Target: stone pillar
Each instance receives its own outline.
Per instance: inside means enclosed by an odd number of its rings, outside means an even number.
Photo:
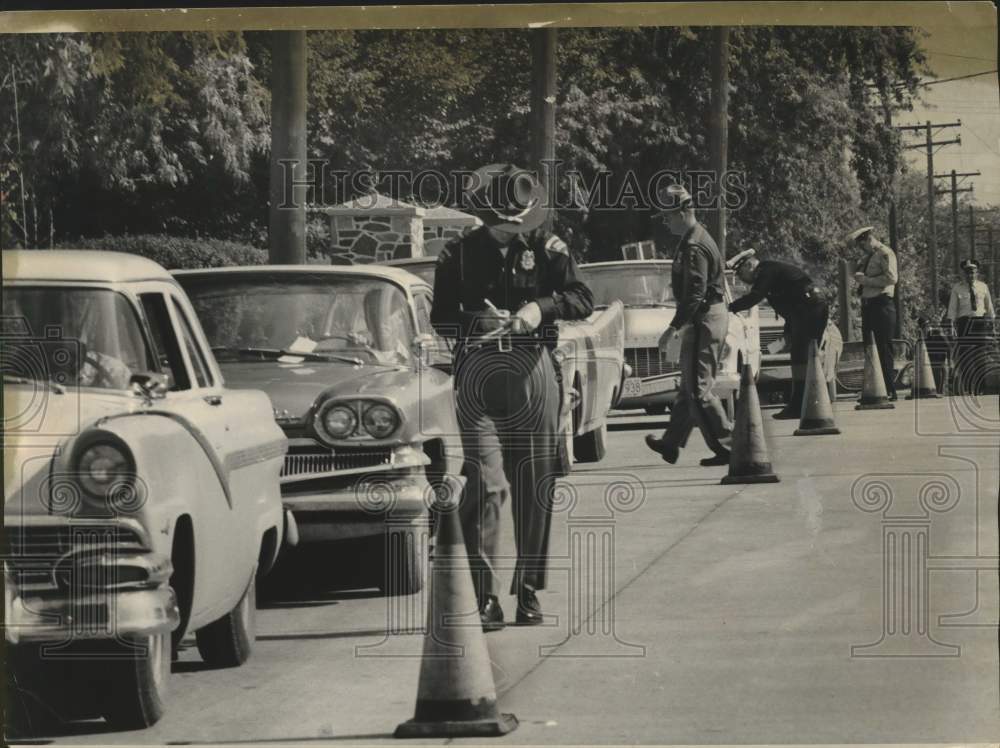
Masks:
[[[424,209],[376,195],[364,197],[346,204],[325,209],[330,222],[330,244],[328,252],[332,258],[345,258],[356,264],[380,263],[397,258],[424,256]]]

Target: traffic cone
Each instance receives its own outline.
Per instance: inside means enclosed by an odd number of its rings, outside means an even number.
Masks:
[[[886,385],[883,379],[880,359],[872,333],[866,346],[866,354],[861,398],[855,408],[856,410],[873,409],[891,409],[896,406],[888,400]]]
[[[794,435],[814,435],[841,434],[840,429],[835,425],[829,391],[815,341],[810,341],[810,356],[808,364],[799,428],[795,430]]]
[[[450,506],[440,512],[433,560],[428,623],[425,635],[414,718],[397,726],[395,738],[459,737],[486,737],[503,735],[515,729],[519,723],[513,714],[498,714],[496,692],[487,648],[478,613],[478,607],[469,563],[456,507]]]
[[[779,477],[773,473],[767,451],[758,396],[752,373],[752,367],[748,364],[744,364],[741,376],[741,386],[732,438],[732,445],[728,475],[722,478],[721,484],[742,484],[779,482]]]
[[[926,344],[921,334],[918,338],[914,353],[913,380],[910,395],[906,396],[907,400],[927,398],[940,398],[936,387],[934,375],[929,356],[926,349]]]

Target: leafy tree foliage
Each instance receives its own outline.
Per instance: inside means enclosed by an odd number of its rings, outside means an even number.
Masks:
[[[266,237],[269,124],[270,38],[258,33],[93,34],[4,37],[0,52],[2,136],[5,246],[111,233],[165,233],[260,242]],[[908,109],[926,62],[913,29],[861,27],[739,27],[730,36],[729,168],[745,175],[740,204],[730,212],[730,243],[735,249],[754,245],[765,255],[799,261],[832,288],[836,261],[845,251],[843,236],[855,223],[880,218],[900,163],[898,137],[886,123],[886,113]],[[309,155],[333,171],[437,170],[446,174],[499,160],[528,164],[530,148],[530,31],[468,29],[309,32]],[[612,259],[623,242],[655,237],[665,250],[670,239],[642,194],[658,170],[701,171],[708,166],[710,28],[560,29],[558,40],[557,155],[564,171],[579,171],[581,185],[601,185],[604,199],[614,203],[631,192],[638,198],[609,209],[592,209],[585,224],[573,210],[560,213],[558,225],[581,257]],[[312,198],[330,203],[356,196],[327,186]],[[321,243],[324,229],[317,224],[309,236]]]

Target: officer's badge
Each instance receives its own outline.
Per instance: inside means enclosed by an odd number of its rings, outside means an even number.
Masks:
[[[534,251],[529,249],[522,253],[520,260],[520,265],[523,270],[530,271],[534,269],[535,265],[535,256]]]

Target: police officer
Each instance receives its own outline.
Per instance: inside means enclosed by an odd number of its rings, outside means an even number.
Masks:
[[[772,260],[759,261],[753,248],[738,254],[727,263],[751,289],[749,293],[729,304],[729,311],[736,312],[747,310],[766,298],[773,310],[785,320],[784,335],[790,350],[793,385],[791,396],[785,408],[773,416],[778,419],[800,419],[810,341],[815,341],[818,349],[827,325],[829,313],[828,305],[809,276],[793,264]]]
[[[729,314],[724,299],[724,262],[720,251],[709,233],[696,219],[691,195],[681,185],[671,185],[661,197],[666,221],[671,233],[680,236],[673,258],[671,284],[678,311],[658,342],[662,356],[672,340],[680,335],[680,390],[671,410],[671,420],[661,439],[646,435],[646,444],[671,464],[675,463],[693,428],[697,425],[714,456],[701,461],[701,465],[728,465],[730,451],[719,441],[731,435],[732,426],[718,397],[712,392],[728,327]]]
[[[974,260],[964,260],[960,266],[965,275],[965,279],[954,284],[951,288],[947,316],[954,323],[957,339],[956,356],[957,379],[960,393],[972,394],[975,388],[976,370],[986,365],[983,357],[993,332],[992,328],[995,312],[989,289],[985,283],[977,279],[978,265]]]
[[[482,626],[487,631],[502,629],[505,621],[499,602],[498,557],[501,508],[509,493],[513,511],[517,560],[509,592],[517,595],[517,623],[531,625],[543,623],[543,616],[535,592],[545,587],[553,481],[564,470],[560,462],[559,418],[561,395],[553,354],[557,337],[556,320],[583,319],[593,311],[592,293],[580,279],[566,244],[557,236],[540,228],[546,216],[543,188],[532,175],[510,164],[492,164],[474,172],[467,194],[483,226],[447,244],[438,257],[431,320],[439,334],[456,339],[455,378],[458,415],[465,455],[464,474],[467,480],[459,510],[478,597]]]
[[[862,304],[862,333],[865,344],[873,334],[881,365],[884,381],[890,401],[897,399],[894,381],[894,366],[892,341],[896,323],[896,315],[894,297],[898,278],[896,257],[892,249],[875,239],[872,226],[865,226],[848,234],[848,241],[853,243],[863,251],[862,270],[854,274]]]

